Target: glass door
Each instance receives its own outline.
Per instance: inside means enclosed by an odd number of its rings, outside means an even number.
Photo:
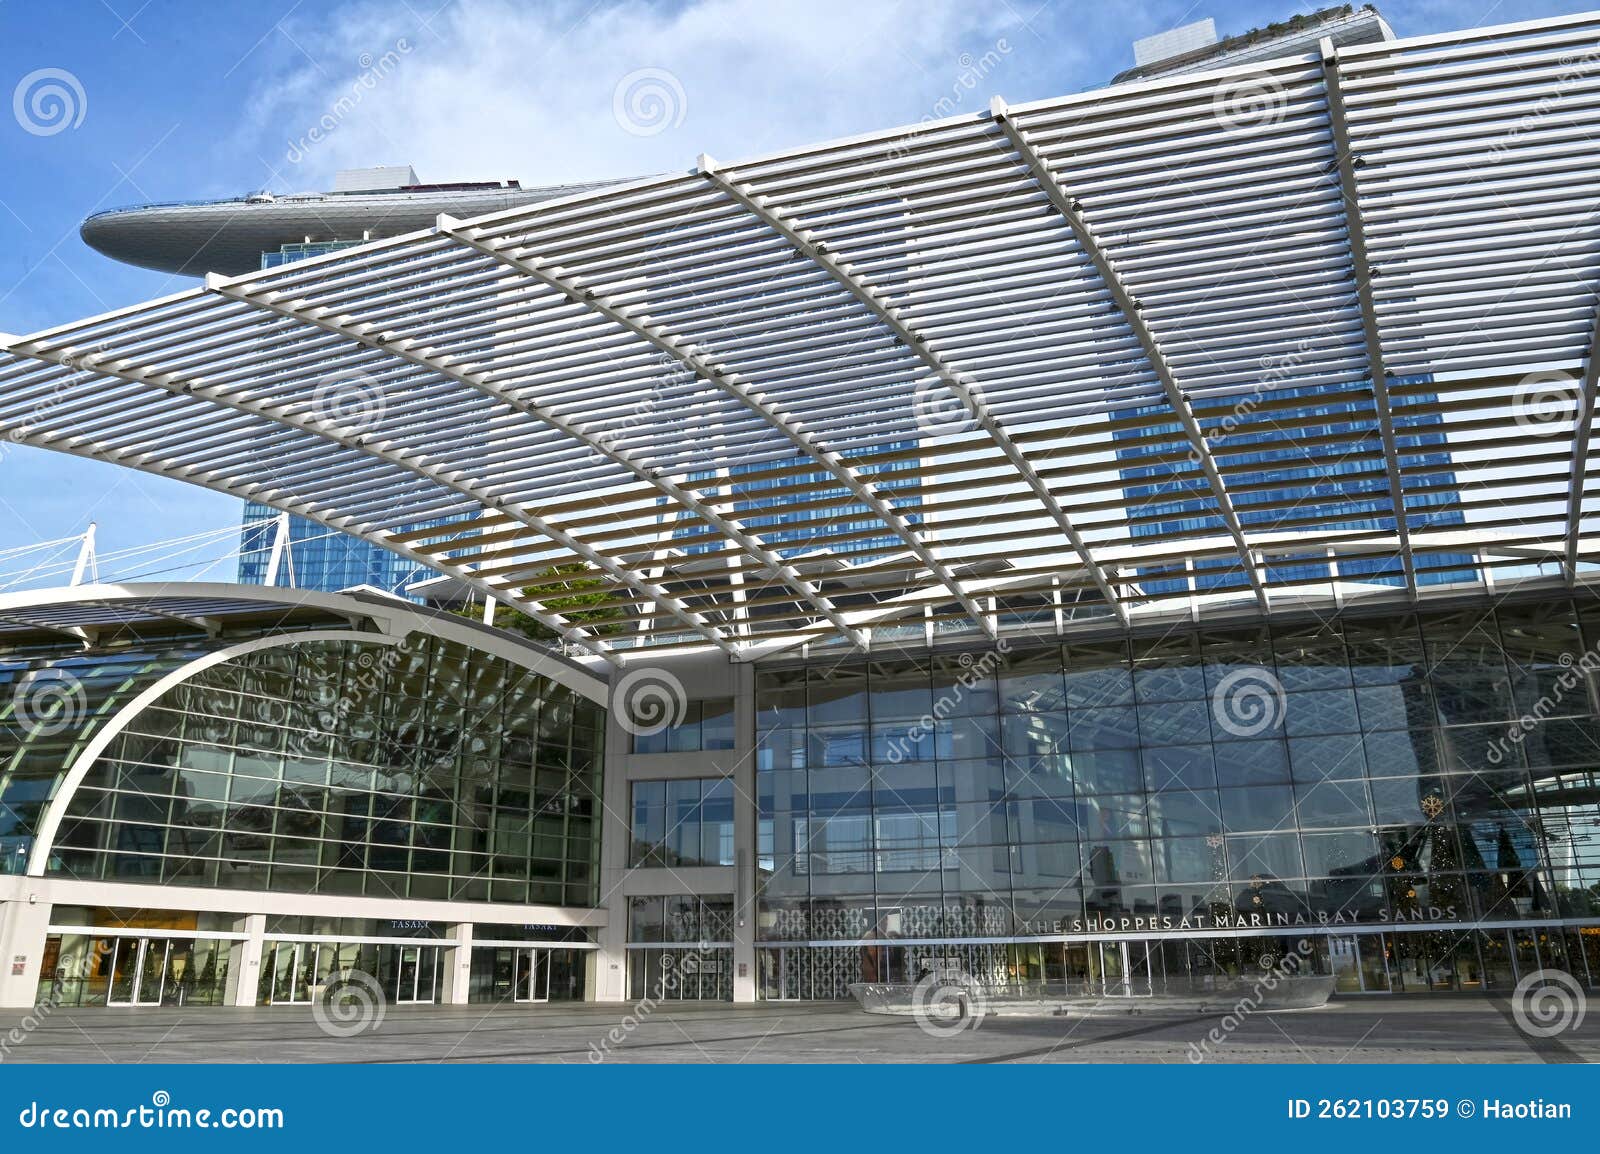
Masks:
[[[165,939],[131,938],[116,938],[113,947],[112,974],[107,1001],[107,1005],[136,1006],[157,1006],[161,1004],[169,944]]]
[[[298,943],[280,942],[275,946],[272,957],[272,981],[269,997],[270,1004],[305,1004],[311,1001],[310,991],[317,960],[318,946],[311,943]]]
[[[1357,939],[1354,935],[1334,935],[1329,938],[1329,964],[1335,978],[1335,991],[1344,994],[1357,994],[1367,992],[1363,984]]]
[[[550,1002],[550,952],[545,949],[531,949],[528,952],[533,960],[533,982],[530,989],[530,1002]]]
[[[434,1002],[438,952],[438,947],[424,946],[398,946],[398,960],[394,998],[395,1004],[430,1004]]]
[[[1360,973],[1363,993],[1387,993],[1391,991],[1386,933],[1356,935]]]
[[[1152,992],[1149,952],[1145,942],[1102,941],[1091,946],[1091,966],[1098,961],[1100,991],[1104,996],[1115,997],[1150,996]]]
[[[547,1002],[549,993],[549,974],[548,951],[524,947],[515,949],[513,1000],[520,1003],[532,1003]]]

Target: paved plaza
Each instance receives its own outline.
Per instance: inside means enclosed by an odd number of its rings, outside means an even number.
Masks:
[[[846,1003],[660,1006],[637,1015],[632,1006],[586,1004],[567,1006],[388,1007],[377,1027],[352,1037],[329,1037],[306,1007],[244,1009],[58,1010],[6,1048],[3,1061],[153,1063],[219,1062],[376,1063],[436,1062],[647,1063],[819,1062],[823,1063],[1190,1062],[1198,1055],[1221,1063],[1569,1063],[1600,1059],[1600,1023],[1594,1018],[1551,1039],[1529,1038],[1517,1028],[1507,1001],[1482,997],[1433,996],[1338,1001],[1320,1010],[1250,1014],[1231,1031],[1222,1014],[1151,1014],[1124,1007],[1092,1018],[1027,1018],[990,1015],[975,1028],[933,1037],[910,1018],[871,1016]],[[24,1028],[24,1015],[14,1011],[0,1015],[0,1042],[13,1027]]]

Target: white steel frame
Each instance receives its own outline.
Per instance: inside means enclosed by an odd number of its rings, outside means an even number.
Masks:
[[[1600,561],[1583,525],[1598,380],[1600,166],[1588,142],[1600,127],[1600,16],[1590,14],[1338,49],[1011,106],[823,144],[577,194],[355,247],[0,342],[0,436],[248,497],[387,547],[537,619],[572,645],[619,663],[629,654],[711,646],[739,660],[803,645],[875,646],[913,630],[937,640],[1095,622],[1116,625],[1221,597],[1262,615],[1319,587],[1414,601],[1469,569],[1484,584],[1551,564],[1572,584]],[[552,610],[568,565],[593,576],[626,630],[585,629]],[[1564,425],[1530,419],[1519,399],[1532,379],[1567,381],[1576,417]],[[1241,456],[1250,434],[1293,453],[1298,482]],[[341,382],[355,382],[374,411],[330,421],[322,401]],[[917,408],[930,387],[960,420],[929,425]],[[1366,581],[1399,559],[1403,585]]]

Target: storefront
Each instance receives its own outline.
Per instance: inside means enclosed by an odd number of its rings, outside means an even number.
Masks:
[[[563,927],[536,925],[480,925],[475,927],[468,1001],[477,1004],[529,1004],[583,1001],[589,986],[589,971],[596,948],[586,931]]]

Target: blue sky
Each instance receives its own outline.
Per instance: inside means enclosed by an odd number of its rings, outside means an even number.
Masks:
[[[0,331],[21,334],[186,288],[190,282],[117,265],[91,251],[77,237],[77,223],[95,210],[133,203],[327,187],[337,168],[386,163],[412,163],[424,180],[519,178],[525,185],[687,168],[702,150],[725,160],[919,120],[945,100],[964,112],[983,107],[993,92],[1017,102],[1097,87],[1131,62],[1132,39],[1210,16],[1225,35],[1314,8],[1307,4],[994,0],[935,2],[716,0],[678,4],[407,0],[333,5],[306,0],[0,0],[0,98],[41,68],[69,71],[82,89],[81,122],[48,136],[28,133],[14,116],[0,115]],[[0,461],[0,549],[78,532],[95,519],[105,551],[237,523],[239,503],[192,487],[37,450],[12,448]],[[1415,0],[1379,5],[1400,36],[1581,11],[1592,2]],[[666,69],[682,84],[681,121],[649,138],[626,133],[612,114],[619,80],[643,68]],[[322,142],[302,149],[307,132],[386,53],[397,63]],[[959,84],[968,63],[989,54],[997,61],[974,92]]]

